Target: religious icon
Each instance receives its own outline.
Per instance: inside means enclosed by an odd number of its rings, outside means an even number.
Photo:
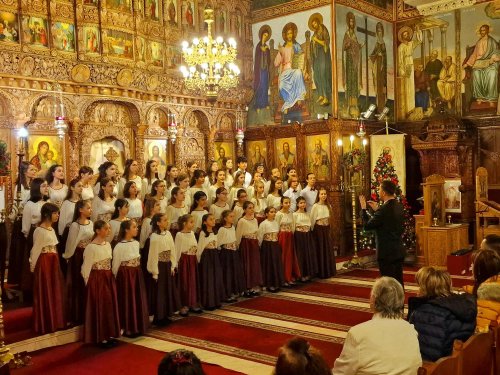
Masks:
[[[149,41],[150,55],[150,59],[153,65],[156,66],[163,66],[163,47],[161,43],[153,41]]]
[[[259,41],[255,49],[254,62],[254,90],[255,92],[254,107],[258,113],[261,109],[269,107],[269,88],[270,70],[271,52],[267,41],[271,38],[272,32],[271,28],[267,25],[263,25],[259,31]]]
[[[158,0],[147,0],[148,7],[147,8],[147,13],[149,17],[153,20],[159,20],[159,4]]]
[[[193,29],[195,25],[196,13],[197,8],[196,5],[195,0],[184,0],[183,2],[182,11],[183,9],[182,16],[182,25],[187,28],[192,29]]]
[[[48,23],[46,18],[31,16],[25,16],[22,23],[23,37],[23,42],[33,46],[42,47],[48,47],[49,43],[48,38]]]
[[[314,31],[311,42],[311,57],[314,83],[316,88],[316,93],[318,97],[317,101],[320,105],[325,106],[330,104],[330,100],[332,96],[332,70],[330,46],[330,35],[327,28],[323,23],[323,16],[319,13],[314,13],[309,19],[309,29]]]
[[[86,53],[91,54],[98,54],[100,47],[100,35],[99,28],[95,26],[83,26],[83,35],[84,49]]]
[[[246,148],[247,152],[248,168],[246,168],[250,171],[254,171],[256,164],[263,164],[266,171],[267,169],[267,161],[266,163],[267,155],[267,149],[265,140],[260,140],[258,141],[249,141]]]
[[[28,158],[32,164],[36,167],[42,176],[53,164],[62,164],[62,147],[61,142],[57,136],[30,135],[28,142]]]
[[[306,142],[307,164],[307,171],[315,174],[318,181],[324,181],[330,179],[330,137],[328,133],[323,135],[317,135],[307,136]]]
[[[125,12],[132,12],[132,0],[107,0],[106,3],[107,8],[118,11]]]
[[[120,141],[114,138],[107,137],[100,140],[94,141],[91,146],[90,151],[90,155],[89,166],[94,170],[98,170],[99,165],[107,161],[111,161],[117,165],[119,171],[123,171],[124,167],[125,155],[125,151],[124,144]]]
[[[233,142],[216,141],[215,144],[215,160],[218,164],[219,165],[219,169],[224,169],[224,168],[228,159],[232,159],[234,162],[234,146]]]
[[[296,144],[296,139],[293,137],[287,138],[276,139],[276,145],[275,147],[276,151],[277,165],[281,172],[281,176],[286,176],[287,169],[292,167],[295,168],[297,167]]]
[[[169,0],[168,6],[167,7],[168,21],[170,25],[178,26],[177,25],[177,5],[174,0]]]
[[[54,48],[60,51],[67,52],[75,52],[75,29],[73,24],[62,22],[54,22],[52,28],[51,32],[52,38],[52,44]]]
[[[127,58],[133,58],[133,38],[132,34],[126,33],[121,31],[113,30],[108,30],[107,39],[108,51],[111,56]]]
[[[19,24],[18,17],[17,13],[8,12],[3,10],[0,14],[0,43],[19,43]]]
[[[461,179],[454,179],[452,180],[445,180],[444,186],[445,198],[445,211],[453,213],[461,213],[461,193],[459,190],[461,183]]]

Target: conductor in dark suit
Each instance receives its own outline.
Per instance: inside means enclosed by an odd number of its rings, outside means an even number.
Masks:
[[[405,255],[405,249],[402,240],[404,217],[404,207],[396,198],[396,185],[391,181],[382,181],[379,188],[379,196],[384,203],[380,206],[376,202],[370,201],[366,201],[364,196],[360,196],[359,199],[363,214],[364,230],[374,230],[376,234],[377,259],[381,276],[389,276],[395,278],[404,286],[403,281],[403,263]],[[370,206],[371,210],[367,210],[367,204]]]

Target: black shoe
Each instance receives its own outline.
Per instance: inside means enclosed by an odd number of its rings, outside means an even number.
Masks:
[[[256,291],[253,290],[249,293],[253,296],[256,297],[256,296],[260,296],[260,293]]]
[[[217,308],[213,307],[205,307],[204,306],[205,310],[211,311],[213,311]]]
[[[188,317],[189,315],[188,311],[184,311],[186,312],[179,312],[179,315],[183,317]]]
[[[189,311],[194,313],[199,314],[203,313],[203,310],[200,308],[194,308],[196,309],[190,308],[190,310]]]
[[[237,302],[237,299],[235,297],[231,297],[227,299],[226,302],[229,303]]]
[[[246,298],[252,298],[253,296],[253,294],[249,291],[247,291],[243,293],[243,297]]]

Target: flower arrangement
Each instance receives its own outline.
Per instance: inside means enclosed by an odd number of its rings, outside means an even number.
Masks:
[[[367,161],[367,154],[365,151],[358,148],[355,148],[348,152],[343,155],[342,163],[345,168],[354,172],[358,172],[362,170],[364,166]]]
[[[0,176],[10,175],[10,166],[11,156],[9,152],[7,150],[7,143],[1,140],[0,141]]]

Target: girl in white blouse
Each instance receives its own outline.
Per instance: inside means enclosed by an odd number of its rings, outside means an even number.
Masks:
[[[232,186],[234,182],[233,171],[233,161],[231,158],[227,158],[225,162],[224,168],[221,168],[226,172],[225,183],[225,187],[229,190],[231,186]]]
[[[238,222],[236,228],[236,240],[240,250],[244,269],[245,281],[245,287],[246,291],[244,294],[245,297],[259,296],[259,289],[262,284],[261,262],[260,255],[259,244],[257,236],[258,228],[258,223],[254,216],[254,207],[253,203],[246,201],[243,206],[244,215]]]
[[[249,186],[246,188],[248,196],[248,200],[252,200],[255,194],[255,184],[261,181],[261,173],[257,172],[254,172],[253,175],[252,180]]]
[[[142,190],[144,194],[144,198],[145,197],[152,194],[154,195],[152,191],[152,186],[154,182],[158,180],[158,165],[157,161],[153,160],[149,160],[146,164],[145,171],[145,175],[142,181]]]
[[[177,267],[175,256],[175,246],[174,241],[168,229],[169,224],[168,218],[165,214],[157,213],[152,217],[152,227],[153,233],[151,234],[149,251],[147,261],[147,270],[151,275],[156,284],[156,295],[154,307],[151,312],[154,314],[154,324],[162,326],[170,322],[169,318],[181,307],[180,302],[180,297],[175,277],[175,271]]]
[[[194,227],[194,231],[197,239],[201,230],[203,216],[209,212],[206,210],[207,204],[207,195],[202,191],[197,191],[193,197],[193,202],[190,211],[191,214],[194,218],[195,223]]]
[[[215,219],[213,215],[206,213],[202,219],[202,226],[198,243],[198,251],[197,256],[199,263],[200,291],[201,303],[203,307],[208,310],[213,310],[221,307],[222,302],[225,298],[225,294],[222,276],[222,270],[219,258],[219,253],[216,234],[214,233]]]
[[[273,207],[277,210],[279,210],[281,206],[282,189],[283,181],[279,178],[272,178],[271,181],[269,191],[266,202],[268,207]]]
[[[220,188],[225,188],[225,180],[226,176],[224,171],[223,170],[219,170],[216,175],[216,179],[214,184],[208,188],[208,194],[209,206],[211,206],[217,198],[217,194],[216,191]],[[226,200],[227,202],[227,198],[226,196]]]
[[[50,201],[57,205],[59,207],[61,207],[62,203],[67,195],[68,193],[68,187],[64,183],[64,171],[62,165],[54,164],[48,170],[46,176],[46,180],[49,185],[49,195]]]
[[[30,271],[30,265],[29,258],[33,243],[33,234],[41,219],[41,208],[48,200],[48,184],[43,178],[34,178],[30,187],[30,198],[24,206],[22,220],[22,232],[26,240],[22,249],[21,264],[21,274],[19,282],[22,291],[30,295],[33,289],[33,275]]]
[[[140,238],[139,240],[141,249],[145,248],[146,242],[149,238],[151,233],[152,233],[151,220],[154,215],[160,213],[160,206],[159,202],[154,199],[150,198],[146,198],[144,202],[144,218],[142,221],[140,232]],[[141,261],[145,254],[141,253]],[[147,259],[147,254],[145,258]]]
[[[150,197],[155,199],[159,202],[160,206],[160,212],[162,213],[166,213],[167,207],[169,203],[167,198],[165,196],[166,185],[165,181],[161,180],[157,180],[152,184]]]
[[[94,223],[98,220],[103,220],[109,222],[114,211],[114,205],[116,198],[113,192],[115,187],[115,183],[111,179],[106,177],[101,180],[102,184],[99,191],[97,195],[92,202],[92,214],[91,218]]]
[[[218,170],[219,170],[219,165],[217,161],[212,161],[208,164],[210,165],[206,172],[205,180],[204,181],[203,186],[206,190],[208,193],[209,188],[214,184],[216,183]]]
[[[109,224],[102,220],[98,220],[94,225],[94,237],[91,243],[86,246],[83,256],[83,263],[81,271],[86,287],[84,334],[84,343],[98,343],[107,347],[115,343],[115,338],[120,337],[120,323],[118,311],[118,303],[115,279],[111,270],[112,252],[111,246],[106,240],[109,234],[110,228]]]
[[[92,240],[94,234],[92,221],[89,220],[91,213],[91,203],[87,200],[81,200],[76,203],[72,222],[70,226],[64,251],[63,258],[67,260],[67,266],[66,283],[69,311],[68,321],[76,325],[82,324],[84,319],[85,290],[85,286],[83,278],[81,274],[81,268],[83,264],[83,255],[85,248]]]
[[[221,226],[218,231],[217,236],[217,243],[220,248],[220,258],[224,287],[226,295],[226,302],[235,302],[240,294],[246,290],[245,285],[245,281],[243,267],[241,257],[241,253],[238,248],[236,240],[236,233],[234,225],[235,216],[233,211],[229,210],[224,210],[221,215]]]
[[[192,200],[190,195],[188,192],[190,181],[190,179],[188,175],[183,173],[180,173],[177,179],[177,186],[184,191],[185,195],[185,198],[184,203],[188,208],[191,207]],[[172,198],[173,191],[173,187],[171,190],[171,196]],[[172,221],[169,222],[172,224]]]
[[[240,171],[238,172],[237,172],[234,178],[234,182],[230,189],[229,190],[229,203],[231,207],[236,200],[238,191],[242,189],[246,191],[245,187],[244,189],[245,173]]]
[[[149,316],[148,305],[145,286],[143,275],[140,265],[140,261],[139,242],[133,239],[138,235],[138,228],[137,223],[133,220],[130,220],[121,222],[119,236],[119,241],[113,250],[113,256],[112,269],[116,279],[118,301],[120,321],[120,326],[124,331],[124,335],[130,337],[136,337],[145,333],[149,325]]]
[[[93,169],[87,166],[82,166],[79,170],[79,177],[83,185],[82,194],[81,198],[84,200],[90,200],[94,198],[94,192],[92,186],[90,185],[90,181],[93,175]]]
[[[307,203],[304,197],[301,196],[297,198],[296,203],[297,210],[293,213],[294,225],[295,229],[294,236],[295,249],[302,278],[301,281],[306,282],[308,281],[317,274],[317,259],[314,239],[311,232],[311,219],[306,210]]]
[[[284,283],[283,268],[283,264],[281,256],[282,250],[278,241],[279,225],[275,219],[276,213],[276,208],[268,206],[265,211],[266,215],[266,220],[259,225],[258,233],[258,237],[261,253],[261,259],[263,279],[263,285],[271,292],[277,292]]]
[[[143,197],[142,180],[138,173],[139,169],[139,165],[137,161],[133,159],[126,159],[124,171],[122,176],[118,182],[119,189],[118,197],[122,198],[126,198],[124,194],[125,185],[129,182],[134,182],[136,186],[137,190],[137,197],[139,198]]]
[[[114,163],[107,161],[100,165],[98,169],[99,174],[93,189],[94,191],[94,196],[97,196],[101,190],[101,186],[105,184],[102,180],[106,178],[109,179],[113,182],[113,190],[112,194],[116,197],[118,194],[119,190],[117,178],[117,167]]]
[[[236,201],[234,201],[232,208],[235,214],[235,222],[238,222],[240,218],[244,215],[244,207],[243,209],[244,203],[249,200],[247,200],[247,193],[245,189],[239,189],[236,195]]]
[[[255,183],[255,192],[254,196],[251,200],[253,204],[254,202],[255,212],[255,217],[256,217],[259,224],[263,221],[265,220],[265,215],[264,211],[267,206],[267,201],[265,197],[264,199],[264,183],[263,181],[259,181]]]
[[[199,292],[198,288],[199,282],[197,259],[196,255],[198,250],[198,245],[193,231],[194,225],[194,218],[189,213],[179,217],[178,224],[180,230],[175,237],[176,260],[178,264],[179,284],[179,288],[182,308],[180,310],[180,316],[187,316],[189,310],[196,313],[202,313],[199,301]]]
[[[40,335],[47,334],[66,327],[64,297],[64,291],[63,276],[59,264],[59,260],[56,247],[58,243],[57,237],[52,225],[57,222],[59,215],[59,209],[55,204],[49,203],[45,203],[41,209],[41,220],[39,225],[35,230],[33,236],[33,245],[30,256],[30,269],[34,274],[33,303],[33,327],[35,332]]]
[[[330,207],[327,201],[327,191],[323,188],[319,188],[317,199],[311,210],[311,227],[313,231],[313,236],[315,240],[318,270],[318,276],[321,278],[328,278],[334,276],[336,273],[336,267],[335,258],[331,241],[330,224]]]
[[[123,196],[129,204],[129,211],[128,216],[132,219],[136,220],[136,221],[140,227],[142,222],[143,212],[143,204],[138,195],[139,193],[136,183],[133,181],[129,181],[124,185],[123,192]]]
[[[231,209],[230,208],[227,202],[228,196],[228,190],[224,187],[218,187],[214,194],[215,198],[209,210],[210,213],[213,214],[216,222],[216,229],[220,228],[221,224],[221,215],[223,211]]]
[[[169,229],[174,239],[179,230],[179,225],[178,221],[180,217],[189,213],[189,208],[185,201],[185,191],[180,187],[174,187],[172,190],[172,196],[171,194],[170,204],[167,208],[166,212],[170,225]]]
[[[121,223],[125,221],[130,220],[128,216],[129,208],[129,204],[127,200],[120,198],[116,200],[114,206],[115,208],[110,221],[109,222],[111,230],[107,241],[111,243],[112,249],[117,243],[120,230]]]
[[[81,199],[82,189],[83,191],[83,185],[79,179],[74,179],[70,181],[69,188],[67,195],[60,208],[60,214],[58,224],[58,230],[59,236],[63,236],[65,229],[68,228],[72,221],[74,215],[75,207],[76,203]]]
[[[284,270],[284,276],[285,282],[284,286],[295,285],[294,281],[300,279],[301,276],[295,251],[294,240],[293,234],[295,229],[294,226],[293,215],[290,211],[291,202],[289,197],[283,196],[281,200],[282,203],[281,208],[276,214],[276,220],[280,228],[278,240],[282,250],[282,258]]]
[[[205,178],[206,174],[203,170],[198,169],[194,171],[194,172],[190,182],[190,186],[188,190],[188,194],[187,195],[189,196],[192,203],[190,204],[193,205],[194,203],[194,197],[195,193],[201,191],[205,193],[208,196],[207,192],[209,191],[204,187]]]

